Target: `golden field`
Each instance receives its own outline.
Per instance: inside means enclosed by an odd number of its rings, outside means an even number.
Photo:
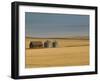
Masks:
[[[64,66],[76,66],[85,65],[89,65],[89,40],[86,38],[85,37],[81,38],[78,37],[74,38],[50,38],[52,39],[48,38],[34,38],[26,37],[25,42],[25,47],[26,45],[25,51],[26,49],[25,58],[26,59],[25,62],[26,68],[42,67],[49,67]],[[56,48],[44,48],[34,49],[30,49],[29,46],[30,41],[41,41],[43,42],[47,40],[56,40],[58,43],[58,47]]]

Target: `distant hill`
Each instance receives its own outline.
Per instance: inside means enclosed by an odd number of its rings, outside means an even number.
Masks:
[[[83,40],[89,40],[89,37],[87,36],[81,36],[69,37],[42,37],[44,38],[40,37],[28,37],[28,36],[25,38],[32,39],[70,39]]]

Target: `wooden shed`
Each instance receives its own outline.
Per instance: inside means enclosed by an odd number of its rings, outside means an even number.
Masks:
[[[58,45],[57,41],[52,41],[48,40],[44,42],[44,48],[56,48]]]
[[[42,48],[43,47],[43,43],[40,41],[31,41],[29,45],[30,48]]]

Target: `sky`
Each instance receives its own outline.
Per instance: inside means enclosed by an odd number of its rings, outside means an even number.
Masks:
[[[43,13],[39,13],[29,12],[25,12],[25,36],[30,37],[64,37],[73,36],[71,37],[76,36],[89,36],[89,15],[82,15],[66,14],[59,14]]]

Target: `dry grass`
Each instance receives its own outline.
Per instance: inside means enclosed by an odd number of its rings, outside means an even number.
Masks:
[[[77,39],[56,39],[57,42],[58,40],[59,47],[57,48],[46,48],[42,49],[44,48],[38,49],[29,49],[29,47],[28,46],[30,41],[44,41],[48,39],[43,38],[45,39],[38,39],[26,38],[26,62],[25,61],[26,68],[42,67],[48,67],[63,66],[73,66],[84,65],[88,65],[89,63],[89,40]],[[52,38],[51,40],[53,40]]]

